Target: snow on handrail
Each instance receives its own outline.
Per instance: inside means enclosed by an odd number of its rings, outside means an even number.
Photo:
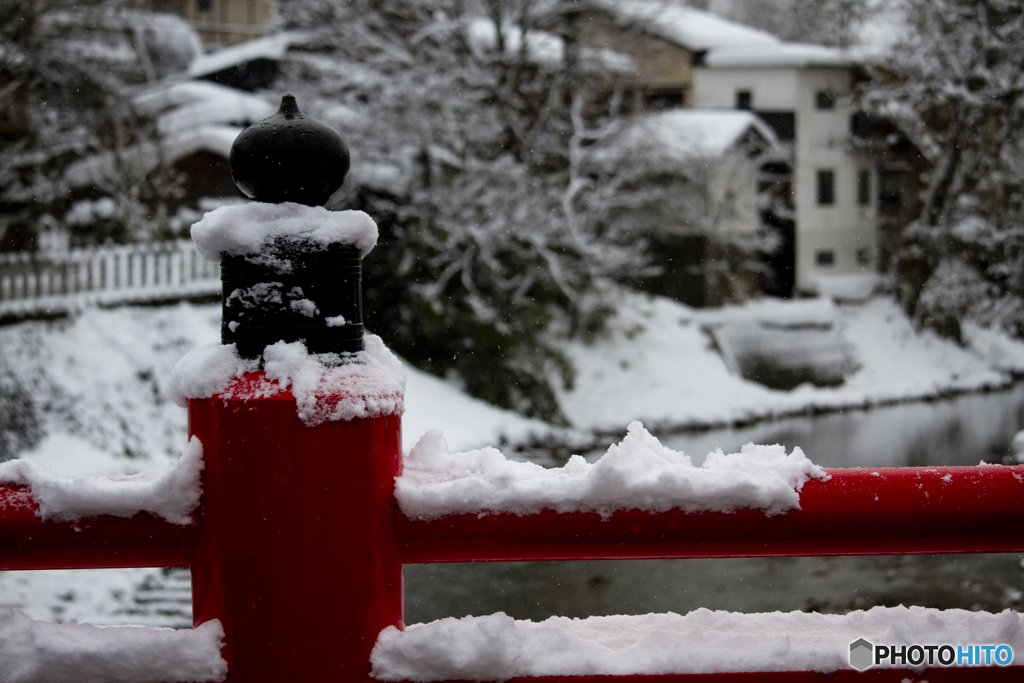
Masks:
[[[849,672],[849,644],[860,638],[897,646],[918,643],[950,643],[1008,645],[1014,653],[1024,653],[1024,615],[1008,609],[999,614],[902,606],[891,608],[878,607],[843,615],[796,612],[748,614],[700,609],[683,616],[674,613],[573,619],[556,616],[539,623],[514,620],[503,613],[478,617],[452,618],[408,626],[403,632],[391,626],[382,631],[371,654],[372,676],[381,681],[412,681],[418,683],[447,680],[502,681],[520,677],[665,675],[808,671],[822,673]],[[1021,656],[1015,654],[1013,663],[1019,665]]]
[[[689,456],[665,447],[637,421],[632,422],[622,443],[612,445],[596,464],[587,463],[581,456],[573,456],[562,468],[548,469],[532,463],[510,461],[494,447],[450,455],[440,432],[428,432],[412,450],[404,464],[403,475],[396,479],[395,497],[403,513],[410,519],[427,521],[449,515],[490,513],[535,514],[545,509],[561,512],[596,512],[606,519],[619,510],[707,512],[731,512],[741,509],[757,509],[770,516],[800,507],[799,492],[808,480],[830,478],[796,447],[789,455],[782,446],[745,445],[740,453],[724,454],[719,450],[708,455],[702,467],[694,467]]]
[[[211,620],[193,629],[152,628],[139,626],[101,627],[84,624],[56,624],[38,621],[10,608],[0,608],[0,683],[35,683],[43,680],[49,683],[202,683],[223,681],[227,674],[227,664],[220,654],[225,632],[219,620]]]

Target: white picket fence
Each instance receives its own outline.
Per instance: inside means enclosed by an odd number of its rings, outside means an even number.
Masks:
[[[206,261],[199,255],[191,241],[182,240],[74,249],[58,254],[16,253],[0,254],[0,318],[29,316],[52,313],[64,313],[92,305],[112,305],[131,302],[170,301],[215,294],[220,291],[220,269],[218,264]]]

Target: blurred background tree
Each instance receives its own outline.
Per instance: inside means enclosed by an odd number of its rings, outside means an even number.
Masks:
[[[363,168],[377,169],[376,177],[356,176],[333,205],[365,209],[381,225],[381,241],[366,261],[364,292],[372,324],[388,331],[391,346],[417,366],[461,383],[470,393],[497,405],[554,421],[562,420],[552,382],[572,382],[572,368],[554,343],[556,336],[593,334],[609,310],[601,295],[604,279],[644,268],[640,246],[605,233],[582,212],[576,197],[586,180],[580,175],[578,148],[591,129],[571,108],[615,65],[573,43],[575,3],[489,0],[477,3],[445,0],[319,1],[284,5],[287,26],[312,32],[306,53],[290,59],[290,85],[328,120],[342,121]]]
[[[1024,5],[1012,0],[905,0],[910,35],[898,46],[891,61],[877,69],[872,88],[866,94],[867,105],[897,124],[929,160],[931,171],[926,175],[919,219],[905,228],[896,266],[901,300],[919,323],[959,340],[963,321],[1001,328],[1017,336],[1024,336],[1024,135]]]
[[[77,223],[74,240],[82,243],[123,242],[151,231],[160,219],[161,198],[175,192],[175,180],[141,158],[140,149],[157,150],[152,122],[138,115],[130,102],[133,88],[185,67],[200,48],[174,17],[137,10],[144,3],[127,0],[6,0],[0,7],[0,250],[33,248],[35,239],[63,220],[74,198],[105,199],[98,214]],[[65,173],[72,163],[90,157],[104,160],[105,173],[98,173],[90,187],[74,188]]]

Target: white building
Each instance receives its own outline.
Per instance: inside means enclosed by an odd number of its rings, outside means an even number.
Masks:
[[[855,65],[835,50],[818,46],[781,44],[774,46],[717,49],[705,55],[702,66],[693,70],[693,106],[699,108],[736,108],[753,110],[772,126],[782,142],[793,144],[793,200],[795,215],[795,283],[797,290],[852,295],[868,293],[875,280],[878,244],[876,208],[878,180],[876,166],[871,156],[852,147],[850,137],[851,118],[854,112],[851,99]]]
[[[838,50],[816,45],[786,43],[774,35],[724,19],[710,13],[658,0],[591,0],[593,10],[582,20],[581,43],[617,50],[631,56],[638,66],[635,76],[621,83],[632,93],[638,110],[676,106],[693,109],[739,109],[755,111],[774,131],[780,143],[792,145],[794,224],[792,239],[793,281],[795,290],[857,296],[868,294],[877,278],[878,251],[877,206],[878,173],[874,159],[851,145],[852,90],[858,65]]]

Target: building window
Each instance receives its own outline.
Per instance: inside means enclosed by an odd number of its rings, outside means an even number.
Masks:
[[[815,261],[817,266],[833,266],[835,259],[833,250],[819,250],[815,252]]]
[[[815,101],[816,108],[820,110],[831,110],[835,108],[835,96],[830,92],[826,90],[820,90],[816,92]]]
[[[834,205],[835,201],[834,190],[834,172],[831,170],[820,170],[817,174],[817,204],[820,206],[829,206]]]
[[[648,91],[645,95],[645,106],[647,110],[657,111],[684,107],[685,101],[683,89],[675,89],[673,90],[668,90]]]
[[[196,0],[197,11],[202,12],[206,12],[212,10],[212,0]]]
[[[859,206],[866,206],[870,204],[871,191],[870,182],[870,171],[866,170],[859,170],[857,177],[857,197]]]
[[[752,93],[748,90],[740,90],[736,92],[736,109],[743,110],[752,110]]]
[[[863,247],[856,250],[856,260],[858,265],[865,266],[871,265],[872,261],[872,250],[867,247]]]

